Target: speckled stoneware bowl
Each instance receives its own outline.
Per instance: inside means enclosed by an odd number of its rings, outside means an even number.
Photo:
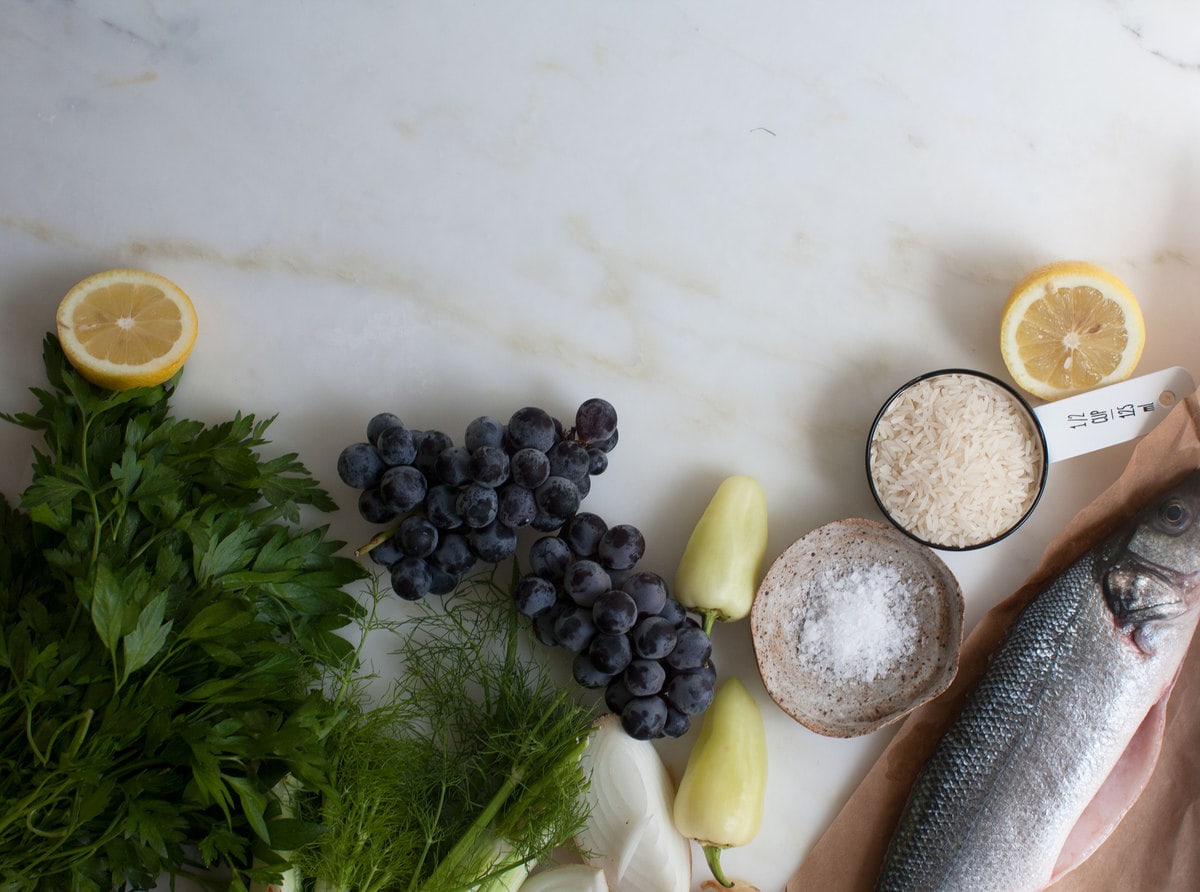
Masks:
[[[856,737],[886,726],[946,690],[956,674],[963,631],[963,599],[957,580],[936,554],[889,525],[864,518],[828,523],[797,540],[773,562],[759,588],[750,618],[756,658],[766,691],[784,711],[813,731],[832,737]]]

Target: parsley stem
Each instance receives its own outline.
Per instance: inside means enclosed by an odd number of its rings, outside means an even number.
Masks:
[[[89,415],[81,403],[79,409],[82,422],[80,426],[79,458],[82,478],[88,485],[87,495],[94,525],[92,533],[92,550],[90,562],[94,566],[98,559],[101,542],[101,530],[102,522],[95,488],[92,484],[91,472],[89,464],[89,451],[90,429],[93,419],[97,416]]]

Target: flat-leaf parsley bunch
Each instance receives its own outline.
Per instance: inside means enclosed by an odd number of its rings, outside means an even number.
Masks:
[[[268,421],[241,414],[215,426],[174,418],[168,406],[179,376],[161,386],[114,392],[91,386],[70,367],[53,335],[43,345],[49,389],[35,389],[38,411],[0,417],[41,434],[30,484],[16,509],[0,498],[0,785],[0,890],[150,888],[161,874],[183,875],[214,867],[230,868],[234,888],[241,888],[253,861],[262,877],[277,874],[286,863],[271,841],[287,824],[271,791],[285,776],[318,789],[328,776],[326,740],[334,708],[321,690],[321,679],[354,658],[353,647],[337,632],[361,617],[361,608],[344,587],[365,575],[357,561],[337,555],[344,544],[327,538],[327,527],[302,527],[301,508],[330,511],[335,505],[293,453],[268,459],[261,454]]]

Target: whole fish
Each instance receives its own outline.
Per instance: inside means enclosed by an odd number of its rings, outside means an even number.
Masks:
[[[917,777],[876,883],[879,890],[1030,890],[1043,888],[1086,858],[1112,830],[1142,790],[1158,757],[1166,702],[1192,638],[1200,610],[1200,472],[1194,472],[1138,512],[1130,523],[1091,549],[1039,592],[1016,618],[980,680]]]

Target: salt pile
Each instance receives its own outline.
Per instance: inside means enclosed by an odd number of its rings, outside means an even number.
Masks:
[[[886,676],[912,659],[918,631],[916,616],[904,606],[905,593],[900,574],[893,566],[866,565],[846,572],[825,569],[811,580],[806,594],[798,639],[798,654],[806,669],[830,685],[868,684]]]

